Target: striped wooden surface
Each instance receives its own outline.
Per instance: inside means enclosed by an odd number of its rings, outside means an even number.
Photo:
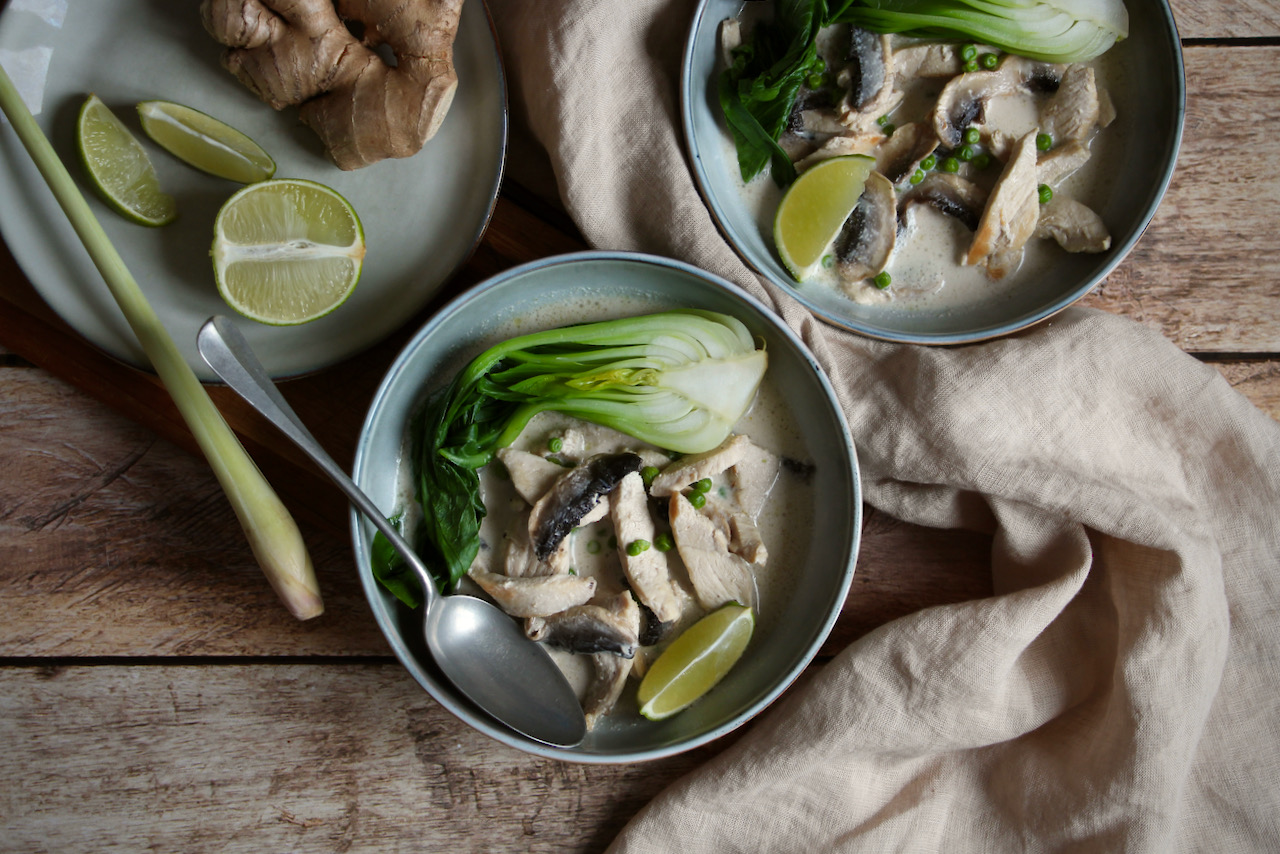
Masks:
[[[724,747],[722,742],[687,755],[637,766],[583,767],[529,757],[478,736],[432,703],[400,669],[374,624],[355,578],[342,499],[234,397],[215,395],[303,526],[324,592],[327,614],[306,624],[289,618],[265,584],[228,507],[156,381],[100,356],[49,313],[4,249],[0,261],[0,744],[0,851],[141,850],[221,851],[437,849],[599,851],[647,798]],[[1178,0],[1173,5],[1184,43],[1189,96],[1183,151],[1168,197],[1134,253],[1087,302],[1148,324],[1215,368],[1261,409],[1280,419],[1280,135],[1280,7],[1270,0]],[[987,594],[988,537],[923,529],[869,512],[854,590],[824,654],[913,609]],[[368,353],[318,376],[286,383],[284,392],[338,460],[349,460],[362,413],[379,376],[405,336],[404,331]],[[486,240],[452,287],[464,286],[523,261],[582,246],[560,216],[513,186],[504,193]]]

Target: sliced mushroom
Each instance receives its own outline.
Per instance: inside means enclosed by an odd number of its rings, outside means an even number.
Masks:
[[[926,204],[944,214],[958,219],[973,232],[977,230],[988,195],[979,185],[951,173],[932,172],[920,183],[903,195],[899,207],[899,219],[903,220],[913,205]]]
[[[599,720],[612,710],[625,685],[634,660],[603,652],[592,655],[594,676],[587,689],[583,702],[584,714],[588,730],[594,729]]]
[[[934,128],[943,146],[955,148],[962,144],[964,130],[971,124],[982,122],[987,104],[992,98],[1012,93],[1021,88],[1030,91],[1056,91],[1060,82],[1064,67],[1010,55],[1005,58],[997,69],[965,73],[953,78],[940,93],[934,112]]]
[[[588,602],[595,593],[596,582],[595,578],[564,574],[514,578],[490,572],[473,564],[469,571],[470,577],[507,613],[516,617],[545,617]]]
[[[627,473],[640,470],[642,462],[638,455],[631,453],[595,455],[563,474],[548,491],[534,506],[529,519],[529,532],[535,553],[540,560],[545,560],[568,534],[598,504],[600,496],[610,492]]]
[[[894,185],[901,184],[913,174],[923,160],[937,149],[939,141],[931,125],[921,122],[912,122],[897,128],[891,137],[879,146],[875,155],[877,163],[876,169]]]
[[[1099,215],[1084,204],[1065,196],[1056,196],[1041,208],[1035,233],[1035,237],[1052,237],[1066,252],[1079,253],[1098,253],[1110,248],[1111,238],[1108,230]]]
[[[802,172],[818,163],[831,158],[853,154],[861,154],[872,155],[880,144],[887,139],[878,127],[861,133],[848,133],[832,137],[805,154],[796,163],[797,172]]]
[[[854,132],[862,132],[874,127],[879,118],[889,114],[903,99],[904,93],[894,86],[893,61],[889,37],[885,35],[876,35],[855,27],[851,31],[851,39],[848,57],[849,63],[837,76],[837,82],[847,90],[837,109],[840,123]]]
[[[642,478],[638,473],[630,473],[623,478],[612,498],[612,516],[619,548],[618,553],[624,573],[636,597],[664,623],[678,619],[683,611],[682,597],[673,582],[667,554],[652,547],[631,555],[626,548],[633,542],[642,541],[652,544],[656,538],[656,528],[650,512]]]
[[[887,265],[895,244],[896,234],[896,196],[893,185],[885,176],[873,171],[868,177],[862,194],[834,243],[837,275],[842,283],[855,284],[880,273]]]
[[[532,639],[577,654],[591,654],[605,652],[628,659],[633,657],[639,642],[639,613],[633,600],[624,592],[631,607],[622,606],[615,602],[615,607],[608,608],[594,604],[577,605],[550,616],[532,618],[526,621],[526,634]]]
[[[1005,166],[991,193],[970,247],[962,262],[967,265],[986,263],[988,276],[998,280],[1014,271],[1021,262],[1023,247],[1035,232],[1040,208],[1037,182],[1035,130],[1026,134],[1016,145],[1012,158]]]

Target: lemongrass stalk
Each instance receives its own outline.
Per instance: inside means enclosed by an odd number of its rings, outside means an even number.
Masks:
[[[226,494],[244,530],[256,558],[275,591],[291,613],[299,619],[308,619],[324,612],[312,563],[296,523],[229,427],[155,313],[58,156],[22,100],[4,69],[0,66],[0,105],[97,267],[143,349],[175,403]]]

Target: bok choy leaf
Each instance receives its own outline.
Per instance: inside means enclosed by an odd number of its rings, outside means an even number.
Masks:
[[[718,447],[750,405],[766,370],[767,358],[740,320],[707,311],[680,310],[649,315],[559,328],[508,339],[479,355],[444,389],[430,398],[415,423],[411,440],[417,499],[423,509],[419,549],[443,591],[448,591],[464,576],[479,550],[479,529],[486,511],[480,493],[479,468],[491,461],[498,448],[510,445],[534,416],[543,411],[561,412],[610,427],[667,450],[693,454]],[[387,581],[402,581],[392,565],[377,573]],[[386,585],[409,605],[414,598]]]

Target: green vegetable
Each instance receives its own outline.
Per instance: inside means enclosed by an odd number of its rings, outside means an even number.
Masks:
[[[639,472],[646,488],[652,485],[653,480],[657,477],[660,472],[658,468],[654,466],[644,466]]]
[[[18,93],[8,75],[0,67],[0,107],[48,185],[99,272],[222,487],[269,582],[289,611],[300,620],[321,615],[323,607],[311,559],[293,518],[232,431],[182,355],[56,153]]]
[[[976,45],[968,44],[963,47],[961,51],[961,59],[966,62],[974,60],[977,58],[978,53]]]
[[[975,59],[966,61],[963,64],[963,71],[966,73],[976,73],[979,69],[978,61]]]
[[[828,23],[852,23],[878,33],[900,33],[919,37],[969,39],[1037,60],[1060,63],[1085,61],[1100,55],[1128,34],[1128,15],[1122,0],[914,0],[834,0],[828,12]],[[969,60],[966,50],[962,50],[962,58]]]
[[[552,453],[557,453],[561,451],[563,447],[563,440],[559,437],[552,437],[548,443],[548,450]]]
[[[942,160],[939,168],[944,172],[951,173],[957,172],[959,168],[959,161],[954,157],[947,157]]]
[[[656,535],[654,543],[654,547],[661,552],[666,552],[674,547],[674,542],[670,534],[663,532]]]
[[[1038,196],[1040,204],[1047,204],[1053,199],[1053,191],[1051,187],[1046,184],[1042,184],[1038,186]]]
[[[885,290],[889,288],[892,282],[892,276],[886,271],[882,271],[874,277],[873,282],[876,287],[881,290]]]
[[[760,21],[752,30],[751,37],[732,51],[732,65],[721,73],[718,90],[720,104],[736,146],[740,173],[744,181],[749,181],[770,164],[773,179],[781,188],[790,185],[796,174],[790,159],[777,143],[789,117],[799,91],[818,61],[815,43],[817,33],[825,23],[825,4],[820,0],[777,0],[772,21]]]
[[[1040,151],[1048,151],[1052,149],[1053,145],[1053,140],[1050,134],[1044,133],[1038,133],[1035,140],[1036,148]]]
[[[985,170],[992,164],[992,158],[988,153],[982,152],[977,155],[972,162],[974,167],[980,170]]]
[[[925,177],[925,172],[918,167],[912,174],[909,179],[909,183],[913,185],[921,183]]]
[[[927,171],[932,169],[937,165],[936,155],[930,154],[921,161],[919,167],[922,170]]]
[[[699,509],[706,505],[706,499],[707,501],[705,493],[695,491],[687,495],[688,500],[692,506]]]
[[[625,548],[627,555],[633,557],[637,556],[650,548],[650,542],[643,539],[638,539],[629,543]]]
[[[968,144],[973,145],[978,144],[981,140],[981,132],[976,128],[971,127],[964,130],[963,141]]]
[[[499,448],[510,445],[534,416],[543,411],[557,411],[608,426],[659,447],[684,453],[700,453],[718,447],[753,400],[768,361],[740,320],[708,311],[679,310],[650,315],[565,327],[512,338],[485,351],[460,372],[446,388],[432,396],[415,422],[412,437],[417,499],[424,509],[420,553],[445,592],[465,574],[479,549],[479,528],[486,511],[479,493],[479,468],[489,462]]]
[[[999,56],[994,53],[986,53],[980,58],[980,63],[983,68],[989,70],[994,70],[999,64]]]
[[[712,487],[712,480],[708,477],[700,480],[693,484],[693,489],[698,492],[704,493],[709,492]]]
[[[963,162],[970,162],[975,158],[977,153],[972,145],[964,145],[958,150],[957,155],[958,159]]]

